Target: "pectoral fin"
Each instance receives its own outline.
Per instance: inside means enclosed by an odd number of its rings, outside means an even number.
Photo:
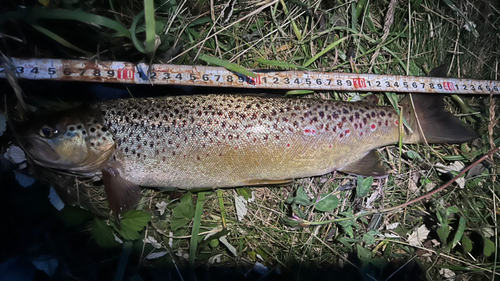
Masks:
[[[375,178],[382,178],[387,176],[387,173],[382,163],[377,151],[371,150],[362,158],[338,170],[343,172],[363,176],[371,176]]]
[[[135,184],[122,178],[118,169],[116,168],[107,166],[102,169],[103,180],[108,201],[112,210],[114,215],[118,217],[118,214],[129,210],[134,208],[138,203],[141,198],[141,194],[138,185]]]
[[[278,185],[280,186],[291,185],[293,181],[293,179],[275,180],[270,180],[262,179],[260,180],[251,180],[245,181],[245,184],[249,186],[262,185]]]

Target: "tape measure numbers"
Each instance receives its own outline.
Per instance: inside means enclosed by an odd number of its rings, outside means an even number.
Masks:
[[[256,72],[257,78],[252,78],[232,72],[220,67],[160,64],[153,64],[149,72],[149,66],[143,63],[137,64],[125,62],[113,62],[49,59],[21,59],[13,58],[12,61],[14,65],[16,74],[21,78],[37,80],[85,81],[111,83],[119,83],[200,86],[221,87],[304,90],[341,91],[375,91],[459,94],[500,94],[500,81],[447,78],[404,76],[400,75],[386,75],[301,71],[272,71]],[[6,78],[5,69],[0,68],[0,78]]]

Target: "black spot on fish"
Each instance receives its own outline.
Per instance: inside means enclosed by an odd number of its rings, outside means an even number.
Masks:
[[[376,113],[372,111],[371,116],[373,119],[376,115]]]
[[[349,121],[352,122],[353,122],[354,118],[352,115],[349,117]]]
[[[96,129],[95,127],[91,127],[90,130],[91,133],[95,133]]]
[[[359,119],[360,117],[360,113],[356,111],[354,115],[356,119]]]
[[[348,109],[345,108],[342,110],[343,114],[348,114],[349,113]]]
[[[392,113],[388,113],[388,117],[391,118],[392,118]]]
[[[385,111],[380,111],[380,113],[379,113],[381,117],[384,117],[386,115]]]
[[[321,118],[324,118],[325,114],[322,110],[321,112],[320,110],[319,115]]]

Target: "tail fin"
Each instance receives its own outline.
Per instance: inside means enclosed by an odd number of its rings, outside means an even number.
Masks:
[[[413,107],[409,95],[400,102],[400,106],[402,107],[403,115],[412,129],[413,133],[405,129],[405,135],[403,139],[403,143],[422,143],[426,141],[428,143],[461,143],[469,141],[479,137],[479,135],[474,130],[463,123],[456,117],[444,110],[444,106],[443,95],[433,94],[411,94],[413,102]],[[436,68],[429,73],[429,76],[436,77],[446,77],[446,64]]]

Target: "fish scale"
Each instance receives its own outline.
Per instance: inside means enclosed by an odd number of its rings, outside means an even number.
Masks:
[[[98,107],[102,112],[103,122],[115,137],[116,149],[113,158],[121,163],[125,179],[144,186],[189,188],[196,187],[223,187],[247,185],[254,183],[279,181],[322,174],[342,168],[365,155],[374,148],[397,142],[399,136],[397,114],[392,108],[376,106],[365,103],[349,103],[325,100],[274,98],[234,95],[207,95],[203,96],[182,96],[119,100],[100,103]]]

